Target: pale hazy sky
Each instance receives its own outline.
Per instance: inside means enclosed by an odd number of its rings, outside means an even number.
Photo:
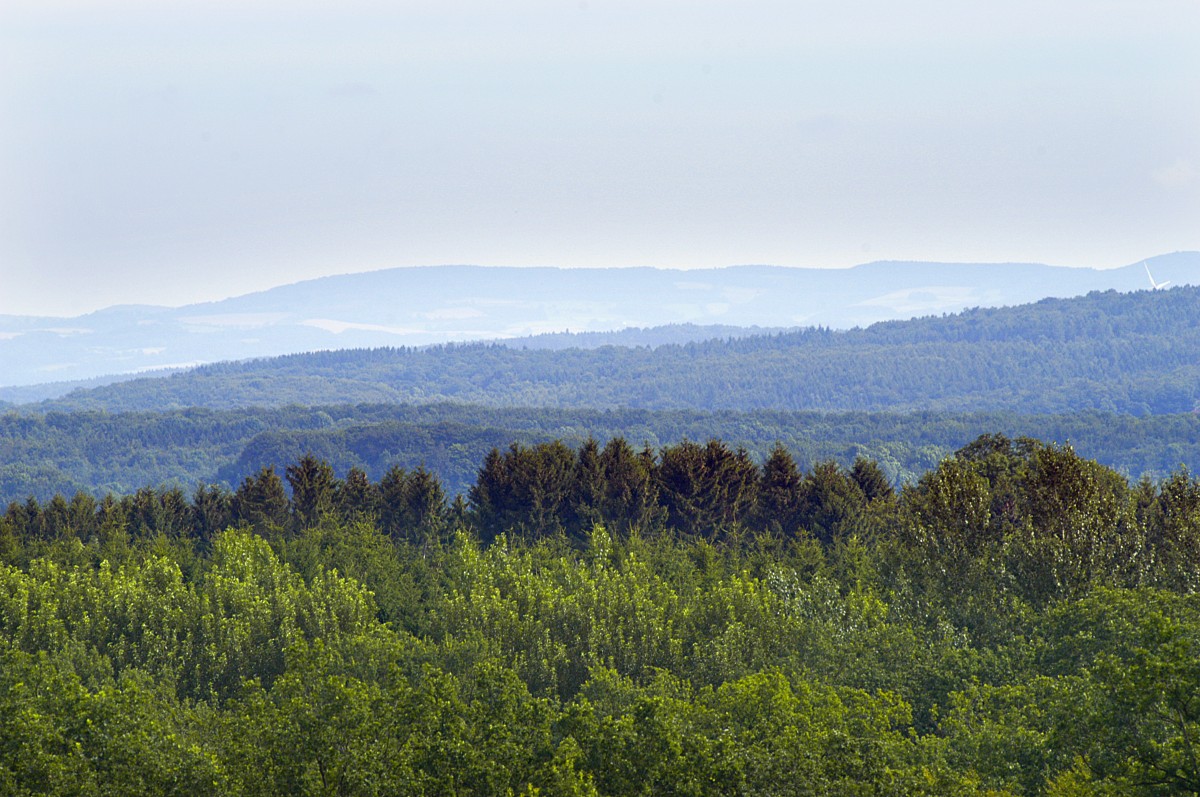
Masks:
[[[882,259],[1028,261],[1108,267],[1175,250],[1200,249],[1200,0],[1011,0],[1003,2],[845,0],[835,3],[679,0],[456,2],[252,0],[0,0],[0,313],[73,314],[116,303],[178,304],[218,298],[325,274],[427,264],[705,267],[747,263],[836,267]]]

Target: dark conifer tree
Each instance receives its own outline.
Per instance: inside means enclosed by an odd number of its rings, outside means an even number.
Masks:
[[[412,539],[424,543],[439,540],[445,533],[447,526],[447,509],[445,492],[440,481],[431,471],[421,465],[407,475],[404,486],[405,520],[407,527],[411,529]]]
[[[161,510],[161,503],[158,496],[153,488],[144,487],[137,490],[131,499],[129,516],[131,532],[135,538],[152,536],[158,525],[158,516]]]
[[[584,540],[595,524],[603,522],[603,507],[606,490],[606,483],[603,464],[598,443],[590,436],[579,449],[574,470],[573,486],[569,515],[565,523],[570,537]]]
[[[424,543],[442,539],[450,524],[445,492],[437,476],[422,465],[410,472],[399,466],[394,466],[386,473],[379,486],[381,505],[381,522],[384,533],[396,540]]]
[[[0,564],[16,564],[23,549],[22,542],[7,514],[0,518]]]
[[[327,462],[320,460],[310,453],[306,453],[295,465],[289,466],[286,470],[286,477],[292,492],[292,512],[294,521],[298,529],[314,527],[322,516],[331,513],[334,507],[336,484],[335,476],[332,468]]]
[[[866,496],[851,477],[833,461],[824,461],[816,464],[811,472],[804,476],[798,507],[797,517],[799,524],[817,539],[826,544],[830,544],[853,529],[860,518],[866,503]]]
[[[159,511],[155,531],[170,536],[184,536],[189,534],[191,530],[192,513],[191,508],[184,492],[178,486],[158,491],[159,505]]]
[[[345,479],[336,483],[335,499],[339,516],[346,521],[369,521],[378,518],[380,510],[380,496],[378,487],[371,482],[365,471],[357,467],[351,467],[347,473]]]
[[[863,492],[868,502],[874,501],[878,499],[887,499],[893,497],[895,493],[894,487],[887,478],[882,469],[876,461],[859,456],[855,458],[850,473],[851,478]]]
[[[653,451],[648,447],[640,453],[635,452],[623,437],[614,437],[606,445],[600,455],[605,488],[600,511],[602,521],[609,530],[620,535],[628,535],[632,530],[648,533],[658,530],[662,524],[665,513],[658,501],[657,462]]]
[[[192,526],[194,534],[206,546],[216,534],[230,526],[233,520],[233,497],[229,491],[218,485],[199,484],[193,495],[192,504]]]
[[[115,542],[121,546],[128,542],[128,516],[124,506],[110,494],[105,494],[98,504],[96,513],[99,537],[102,543],[108,544]]]
[[[44,521],[42,507],[34,497],[30,496],[25,502],[19,514],[21,524],[24,528],[24,539],[49,539],[49,532]]]
[[[271,535],[279,533],[287,525],[289,505],[282,479],[272,467],[264,467],[255,475],[246,477],[234,495],[233,504],[233,513],[235,521],[240,524],[248,525],[260,534]]]
[[[14,501],[9,503],[4,518],[8,527],[17,540],[24,541],[31,539],[30,522],[28,502],[24,503]],[[40,513],[40,505],[38,508]]]
[[[46,536],[50,539],[59,539],[76,536],[76,532],[71,523],[70,510],[68,504],[61,494],[56,493],[42,508],[42,521]]]
[[[575,453],[560,440],[528,447],[515,447],[509,452],[515,463],[510,467],[514,475],[513,504],[509,507],[511,514],[506,526],[519,529],[525,536],[535,539],[562,533],[572,512],[572,498],[575,474]]]
[[[488,543],[504,531],[503,526],[505,511],[510,499],[511,489],[507,458],[496,448],[492,448],[486,456],[480,468],[475,482],[468,494],[471,521],[481,540]]]
[[[380,481],[377,487],[380,505],[380,522],[383,533],[394,539],[399,539],[403,536],[406,513],[406,482],[407,474],[404,468],[398,465],[392,465]]]
[[[99,528],[99,524],[97,516],[97,503],[93,495],[77,490],[70,503],[69,508],[70,523],[79,539],[89,540],[97,535]]]
[[[141,488],[129,499],[127,516],[130,520],[132,533],[136,536],[148,537],[159,533],[169,536],[178,536],[188,534],[192,526],[193,514],[187,499],[179,488],[156,489],[150,488]]]
[[[776,444],[763,465],[754,522],[755,528],[769,533],[788,537],[795,536],[800,529],[797,515],[803,478],[790,452],[780,444]]]
[[[667,524],[679,534],[690,535],[702,534],[710,519],[706,510],[709,481],[703,446],[686,440],[677,445],[664,447],[661,453],[661,462],[658,469],[658,481],[660,497],[667,512]]]
[[[740,531],[750,520],[756,505],[760,476],[759,470],[745,449],[730,450],[718,440],[711,440],[704,448],[711,478],[712,500],[710,506],[716,526],[723,531]]]

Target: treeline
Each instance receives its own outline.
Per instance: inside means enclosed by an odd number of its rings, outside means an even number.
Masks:
[[[95,499],[84,493],[9,504],[0,522],[4,550],[39,550],[35,544],[64,539],[112,541],[159,537],[192,539],[203,546],[227,526],[250,528],[268,539],[284,539],[325,523],[369,523],[390,539],[424,546],[445,544],[456,532],[467,531],[486,545],[503,536],[528,542],[556,538],[582,546],[598,525],[620,538],[664,536],[711,543],[812,540],[827,547],[848,539],[906,538],[918,545],[927,560],[949,556],[959,566],[986,557],[1012,580],[1011,589],[1040,591],[1041,598],[1069,596],[1097,579],[1129,586],[1166,584],[1187,591],[1200,586],[1200,491],[1185,468],[1156,484],[1147,478],[1135,483],[1066,447],[984,434],[899,493],[876,462],[859,456],[848,468],[827,460],[803,471],[785,448],[777,445],[760,468],[747,452],[714,440],[638,450],[618,436],[602,445],[590,438],[576,451],[560,441],[490,450],[466,496],[449,496],[437,476],[422,466],[410,470],[394,465],[378,482],[356,467],[339,478],[330,464],[308,453],[281,473],[265,466],[231,491],[218,485],[200,485],[189,498],[180,488],[143,488],[128,496]]]
[[[1159,480],[1183,465],[1200,472],[1200,415],[1138,416],[1083,412],[1064,415],[1030,415],[1011,413],[899,413],[735,412],[500,408],[455,404],[421,405],[347,405],[219,410],[197,408],[156,412],[0,413],[0,506],[32,496],[46,502],[55,494],[130,495],[147,485],[179,486],[190,493],[197,483],[215,483],[231,490],[265,466],[296,461],[307,452],[329,462],[340,475],[357,466],[376,482],[396,464],[410,470],[422,465],[437,474],[449,495],[465,494],[473,484],[479,464],[490,450],[516,441],[527,446],[559,439],[576,449],[591,435],[601,439],[621,436],[639,446],[661,447],[689,440],[722,439],[762,463],[776,443],[782,443],[805,470],[826,459],[849,467],[857,456],[875,460],[893,483],[911,483],[957,449],[985,432],[1071,443],[1077,451],[1135,479],[1145,474]]]
[[[319,352],[252,361],[211,365],[163,378],[136,380],[75,393],[40,406],[44,410],[149,410],[175,406],[239,407],[337,403],[454,401],[496,406],[629,407],[650,409],[880,411],[1007,411],[1019,413],[1056,413],[1091,410],[1139,415],[1192,412],[1200,401],[1200,288],[1182,287],[1167,291],[1109,292],[1009,308],[969,310],[953,316],[883,323],[845,333],[821,329],[651,348],[605,346],[597,349],[554,351],[511,348],[496,344],[449,345],[419,349],[384,349]]]
[[[807,533],[827,542],[874,500],[893,496],[894,489],[876,462],[858,458],[849,470],[827,460],[803,475],[790,453],[778,445],[760,469],[744,449],[732,450],[718,440],[636,450],[620,436],[602,445],[590,438],[576,451],[560,441],[494,449],[485,457],[466,496],[449,497],[437,476],[421,465],[411,471],[395,465],[377,482],[354,466],[340,479],[329,463],[307,453],[281,473],[269,466],[243,479],[236,490],[201,484],[189,497],[181,488],[141,488],[131,495],[98,499],[80,491],[69,499],[60,494],[43,503],[33,498],[8,504],[0,529],[16,547],[35,540],[128,538],[185,537],[206,543],[228,526],[249,527],[269,538],[292,536],[325,520],[336,523],[371,522],[390,538],[421,544],[443,544],[456,530],[467,529],[487,544],[503,534],[529,540],[556,537],[583,542],[599,524],[623,536],[670,534],[718,539],[766,532],[790,539]]]
[[[239,795],[596,795],[1174,795],[1200,792],[1200,483],[1183,470],[1158,482],[1130,481],[1065,447],[993,435],[977,439],[911,486],[894,491],[868,462],[798,471],[782,451],[759,469],[720,443],[686,443],[651,453],[614,440],[572,451],[554,443],[497,450],[484,461],[469,502],[447,505],[430,473],[398,470],[384,485],[355,474],[339,479],[315,457],[249,479],[227,501],[241,528],[200,533],[199,512],[213,496],[201,489],[170,528],[135,521],[124,501],[107,503],[100,525],[22,527],[14,506],[0,523],[0,787],[4,794]],[[569,502],[549,500],[559,484],[569,484]],[[38,506],[41,523],[63,510]]]

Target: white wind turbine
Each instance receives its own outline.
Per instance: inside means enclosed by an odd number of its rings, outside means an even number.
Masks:
[[[1144,260],[1143,264],[1151,284],[1153,290],[1158,290],[1164,288],[1171,283],[1169,280],[1161,283],[1156,282],[1151,274],[1147,264]]]

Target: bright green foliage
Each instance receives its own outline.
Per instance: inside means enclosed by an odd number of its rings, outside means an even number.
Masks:
[[[1191,593],[1200,591],[1200,531],[1200,484],[1185,470],[1180,470],[1162,483],[1157,503],[1148,503],[1153,515],[1147,524],[1152,548],[1157,554],[1152,582],[1168,588]]]
[[[258,507],[247,527],[210,533],[177,528],[179,497],[156,489],[125,500],[33,502],[9,511],[0,527],[0,794],[441,795],[1165,795],[1200,794],[1200,599],[1196,595],[1199,490],[1189,475],[1135,485],[1064,448],[994,436],[976,441],[898,496],[888,495],[866,463],[847,470],[829,463],[803,474],[780,449],[760,472],[722,444],[680,447],[669,487],[653,455],[624,445],[497,449],[476,508],[451,510],[421,471],[395,471],[378,487],[359,475],[338,481],[312,526],[287,527],[289,506],[279,475],[265,470],[228,500],[202,487],[188,514],[197,525]],[[690,493],[687,530],[652,512],[667,490],[709,484]],[[452,517],[482,524],[488,505],[513,520],[486,545],[466,527],[448,534]],[[347,512],[351,503],[374,501],[380,514]],[[130,533],[139,516],[167,528]],[[771,526],[766,506],[795,515]],[[519,490],[538,510],[521,520]]]
[[[74,673],[45,652],[35,655],[0,648],[0,762],[0,790],[11,795],[51,794],[56,795],[222,795],[222,764],[204,744],[204,730],[200,717],[142,671],[132,671],[89,690]]]
[[[1028,681],[997,685],[973,684],[957,696],[942,728],[951,741],[953,761],[974,766],[988,779],[1025,793],[1154,795],[1196,794],[1200,790],[1200,605],[1195,600],[1155,591],[1117,591],[1100,589],[1078,601],[1062,604],[1047,614],[1040,630],[1046,638],[1037,663],[1042,674]]]

